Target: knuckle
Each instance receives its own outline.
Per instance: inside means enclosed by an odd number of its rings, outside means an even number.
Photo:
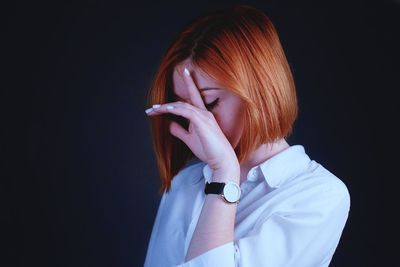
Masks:
[[[197,112],[191,109],[188,109],[188,113],[191,117],[195,117],[193,116],[197,115]]]
[[[204,110],[204,115],[205,113],[206,117],[211,119],[212,117],[213,119],[213,113],[212,112],[208,110]]]
[[[190,103],[186,102],[184,102],[183,105],[185,108],[191,109],[192,107],[192,105]]]
[[[207,111],[207,118],[209,123],[214,123],[216,120],[214,115],[211,111]]]

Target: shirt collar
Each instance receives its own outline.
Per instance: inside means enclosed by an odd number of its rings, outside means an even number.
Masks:
[[[275,188],[281,186],[284,182],[289,180],[307,167],[311,160],[305,152],[304,146],[300,145],[292,145],[286,149],[276,154],[272,157],[263,162],[258,165],[252,167],[249,171],[247,175],[247,181],[256,181],[263,178],[271,188]],[[211,178],[213,174],[212,170],[207,163],[202,169],[205,180],[204,182],[211,182]]]

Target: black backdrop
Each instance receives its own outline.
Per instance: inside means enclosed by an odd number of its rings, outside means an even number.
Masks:
[[[142,266],[152,226],[160,199],[158,192],[160,182],[150,138],[148,119],[145,113],[145,94],[161,55],[174,34],[189,20],[212,9],[238,3],[250,4],[263,10],[273,21],[279,33],[296,81],[299,96],[300,114],[288,143],[303,144],[311,157],[328,168],[348,185],[352,201],[349,219],[331,266],[388,266],[395,257],[394,248],[387,244],[395,234],[396,196],[395,181],[400,177],[396,171],[398,155],[394,147],[397,137],[395,133],[397,105],[394,94],[399,88],[398,48],[400,1],[316,1],[312,3],[300,1],[218,1],[213,3],[184,1],[174,4],[120,2],[92,1],[62,2],[16,1],[2,8],[6,29],[2,34],[3,89],[1,94],[2,106],[2,151],[5,158],[2,162],[1,193],[3,231],[0,238],[5,248],[0,259],[0,266]]]

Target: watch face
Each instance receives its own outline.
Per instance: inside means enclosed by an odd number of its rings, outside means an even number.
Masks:
[[[241,190],[238,184],[234,182],[227,182],[224,187],[223,192],[223,194],[225,198],[228,202],[235,202],[239,200],[240,199],[241,191]]]

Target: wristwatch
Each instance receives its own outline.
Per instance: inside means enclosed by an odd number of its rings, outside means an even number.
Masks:
[[[205,194],[217,194],[221,195],[225,202],[230,203],[238,203],[241,195],[241,189],[239,185],[235,182],[231,181],[225,182],[227,183],[211,182],[212,183],[206,182],[204,193],[205,191]]]

